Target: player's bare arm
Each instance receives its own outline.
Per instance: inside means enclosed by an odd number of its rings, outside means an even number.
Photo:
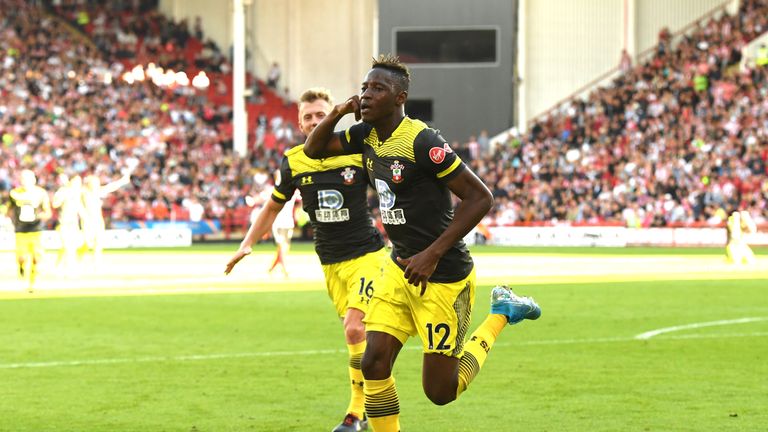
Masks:
[[[422,286],[422,295],[426,287],[427,281],[434,271],[441,257],[455,244],[466,235],[478,224],[491,208],[493,204],[493,198],[491,192],[481,180],[469,169],[465,169],[459,175],[447,182],[449,189],[462,200],[456,210],[453,220],[442,234],[426,249],[406,259],[397,258],[399,262],[406,266],[404,275],[412,285]]]
[[[314,129],[308,136],[303,149],[305,154],[309,157],[315,159],[341,155],[345,154],[340,138],[333,132],[338,122],[347,114],[354,113],[356,120],[360,120],[360,103],[358,95],[354,95],[342,103],[335,106],[331,111]]]
[[[112,193],[116,191],[126,185],[130,184],[130,173],[126,173],[119,179],[115,181],[108,183],[105,185],[101,186],[101,192],[106,195],[107,194]]]
[[[43,221],[48,220],[52,217],[52,209],[50,199],[48,194],[47,191],[44,195],[42,202],[42,213],[40,217]]]
[[[246,256],[252,253],[252,246],[269,231],[277,216],[284,206],[284,203],[279,203],[271,199],[269,199],[262,209],[257,218],[251,225],[246,235],[240,244],[239,248],[226,265],[225,274],[229,274],[238,262],[239,262]]]
[[[57,209],[61,207],[63,204],[64,200],[66,196],[66,187],[60,187],[54,194],[52,202],[52,207]]]

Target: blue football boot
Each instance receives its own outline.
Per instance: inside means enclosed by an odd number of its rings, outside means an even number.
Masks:
[[[541,316],[541,309],[537,303],[530,297],[523,297],[516,295],[507,285],[500,285],[493,288],[491,299],[491,313],[505,315],[510,325],[518,323],[524,319],[535,320]]]

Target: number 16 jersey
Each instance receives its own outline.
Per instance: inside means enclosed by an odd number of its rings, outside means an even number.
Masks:
[[[380,249],[384,247],[382,235],[373,225],[367,202],[367,190],[368,184],[364,174],[360,155],[339,156],[316,160],[308,157],[303,153],[303,144],[286,151],[280,170],[280,180],[273,191],[271,199],[279,203],[285,203],[298,188],[302,198],[302,207],[309,216],[314,232],[316,252],[322,264],[333,264],[362,256]]]

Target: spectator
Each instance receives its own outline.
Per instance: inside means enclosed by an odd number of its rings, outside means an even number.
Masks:
[[[619,69],[622,74],[626,74],[631,70],[632,66],[632,60],[626,49],[622,49],[619,65]]]
[[[272,88],[274,90],[278,90],[278,85],[281,75],[281,70],[279,65],[277,62],[273,62],[273,63],[268,71],[267,75],[267,79],[266,83],[268,87]]]

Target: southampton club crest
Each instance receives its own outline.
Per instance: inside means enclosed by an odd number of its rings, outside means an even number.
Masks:
[[[395,183],[400,183],[403,179],[403,172],[402,172],[405,167],[398,161],[400,160],[395,160],[393,164],[390,167],[392,171],[392,181]]]
[[[344,180],[344,183],[348,185],[353,184],[355,180],[354,178],[355,174],[355,171],[349,167],[347,167],[340,173]]]

